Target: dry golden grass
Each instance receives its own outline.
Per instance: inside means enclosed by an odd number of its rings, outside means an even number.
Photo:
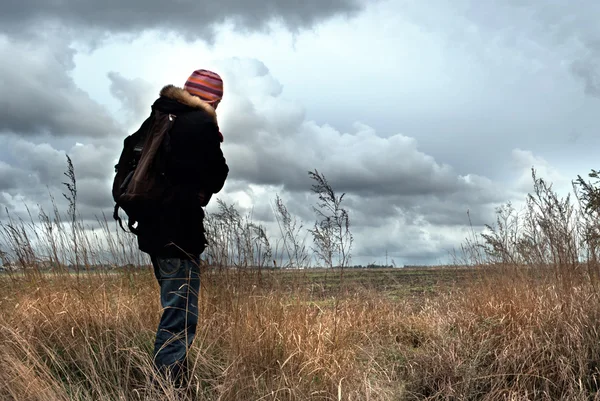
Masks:
[[[600,400],[600,219],[598,182],[575,193],[578,202],[558,196],[533,170],[534,189],[521,213],[509,204],[498,209],[496,224],[477,236],[474,231],[461,248],[465,264],[479,268],[437,270],[437,275],[404,270],[401,276],[385,271],[274,272],[253,270],[249,266],[266,266],[283,255],[277,244],[274,252],[263,229],[242,218],[232,205],[208,220],[211,236],[210,260],[222,267],[236,265],[238,270],[203,271],[198,334],[190,354],[193,376],[189,388],[177,390],[153,377],[152,356],[153,341],[160,314],[158,286],[149,268],[107,273],[67,274],[66,266],[77,266],[78,271],[144,263],[133,237],[111,230],[106,220],[98,220],[99,230],[93,230],[77,218],[75,203],[75,177],[69,169],[71,204],[66,221],[55,205],[50,216],[40,209],[38,223],[10,216],[0,221],[0,260],[4,267],[25,268],[25,274],[0,274],[0,400],[36,401],[89,400],[225,400]],[[286,240],[303,246],[296,222],[286,228]],[[299,266],[306,255],[302,249],[294,258]],[[283,207],[279,212],[283,222],[291,219]],[[59,273],[41,273],[50,267]]]
[[[195,378],[193,383],[200,399],[329,399],[338,397],[358,399],[371,392],[370,399],[384,399],[394,391],[395,381],[386,378],[387,373],[360,348],[367,345],[373,330],[382,330],[386,321],[374,322],[377,315],[397,312],[394,305],[381,300],[349,297],[339,302],[335,311],[330,305],[318,306],[300,292],[286,293],[277,290],[261,291],[251,279],[228,285],[217,276],[204,281],[201,302],[201,324],[192,354]],[[71,399],[160,399],[162,390],[148,388],[152,374],[150,353],[159,315],[158,289],[153,277],[148,273],[128,276],[91,275],[79,280],[65,276],[38,278],[31,281],[24,278],[4,280],[0,324],[0,384],[0,396],[4,399],[26,400]],[[176,397],[172,389],[166,389],[169,399]]]
[[[419,352],[407,360],[404,376],[419,393],[416,399],[549,400],[581,400],[598,399],[600,349],[599,294],[590,281],[583,276],[573,282],[568,292],[558,282],[551,272],[548,276],[537,274],[535,280],[528,274],[507,269],[487,277],[477,286],[462,294],[457,294],[438,301],[426,313],[428,321],[438,329],[424,343]]]
[[[525,273],[505,270],[472,275],[465,283],[431,298],[403,299],[357,285],[343,285],[329,294],[318,295],[300,274],[293,280],[270,274],[204,273],[200,306],[200,327],[191,354],[194,376],[190,387],[182,394],[164,384],[149,385],[152,378],[151,355],[153,339],[160,312],[157,285],[149,270],[141,273],[87,274],[78,279],[64,274],[29,277],[4,276],[0,281],[0,400],[157,400],[161,399],[236,400],[363,400],[439,399],[456,400],[595,399],[600,358],[600,305],[597,292],[589,279],[573,280],[567,292],[554,276],[532,278]]]

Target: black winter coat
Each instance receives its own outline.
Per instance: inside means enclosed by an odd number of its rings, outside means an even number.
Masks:
[[[166,173],[169,183],[169,188],[162,202],[161,211],[151,220],[138,222],[138,241],[139,249],[155,257],[177,257],[198,256],[204,251],[206,244],[203,209],[212,195],[217,193],[223,188],[229,169],[220,146],[222,139],[214,110],[209,104],[179,88],[169,85],[161,90],[159,99],[153,104],[152,108],[176,115],[176,119],[170,133],[170,150],[166,165]],[[140,131],[149,129],[150,117],[142,124]]]

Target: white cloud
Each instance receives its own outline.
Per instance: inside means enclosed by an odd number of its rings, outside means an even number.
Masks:
[[[513,164],[518,174],[515,184],[515,189],[524,193],[530,193],[533,189],[532,168],[536,171],[537,177],[542,178],[548,182],[553,183],[554,187],[562,193],[567,193],[570,189],[570,181],[575,177],[566,177],[542,157],[537,156],[531,151],[519,149],[514,149],[512,153]]]

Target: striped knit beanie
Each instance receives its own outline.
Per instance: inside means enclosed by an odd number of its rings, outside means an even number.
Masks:
[[[223,96],[223,82],[220,76],[216,73],[208,70],[201,69],[193,72],[184,85],[184,89],[191,94],[199,97],[215,107],[221,100]]]

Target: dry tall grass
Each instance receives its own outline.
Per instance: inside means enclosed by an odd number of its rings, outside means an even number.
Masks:
[[[505,274],[475,280],[465,291],[458,288],[430,299],[396,301],[372,289],[355,288],[335,289],[329,295],[315,290],[299,275],[296,280],[279,273],[263,273],[260,279],[256,274],[206,272],[202,281],[200,332],[191,352],[194,376],[186,395],[202,400],[341,400],[452,399],[556,399],[587,400],[596,397],[600,348],[598,291],[584,279],[567,296],[550,276],[544,279],[520,274],[519,280]],[[156,284],[150,272],[91,275],[76,280],[73,276],[17,277],[2,279],[0,310],[0,400],[176,400],[182,395],[168,386],[152,385],[151,346],[159,315]]]
[[[193,378],[189,387],[179,392],[160,381],[152,383],[152,344],[159,316],[158,287],[148,267],[81,273],[65,272],[60,251],[57,244],[72,250],[67,237],[56,243],[56,229],[51,235],[38,232],[38,246],[30,245],[31,232],[41,228],[13,221],[2,226],[5,246],[26,271],[0,275],[0,399],[5,400],[321,400],[582,400],[599,399],[600,331],[599,273],[595,248],[589,238],[589,220],[577,218],[575,211],[538,182],[541,210],[531,203],[525,212],[524,225],[514,224],[509,213],[501,228],[493,226],[482,242],[469,241],[465,254],[478,262],[458,285],[438,289],[435,296],[404,297],[392,296],[376,286],[341,282],[326,288],[314,282],[314,273],[243,269],[204,269],[202,276],[199,332],[191,352]],[[41,271],[40,260],[52,259],[53,272]],[[86,236],[78,235],[81,252]],[[343,275],[328,276],[330,280],[344,280]],[[88,259],[101,252],[87,252]]]
[[[274,282],[269,290],[258,289],[256,277],[226,277],[223,273],[205,277],[202,290],[200,331],[192,351],[194,377],[192,390],[202,399],[242,400],[249,399],[344,399],[390,399],[399,383],[394,376],[372,353],[379,348],[377,344],[395,331],[391,325],[403,314],[402,304],[387,302],[371,294],[349,295],[335,305],[324,299],[316,300],[308,290],[296,289],[285,291]],[[149,387],[152,376],[151,346],[159,315],[156,284],[150,273],[137,273],[131,276],[90,275],[77,282],[75,278],[51,277],[30,281],[24,278],[3,281],[3,294],[11,294],[2,299],[0,325],[0,398],[19,400],[80,400],[161,399],[163,389]],[[168,399],[175,399],[174,389],[166,389]]]

